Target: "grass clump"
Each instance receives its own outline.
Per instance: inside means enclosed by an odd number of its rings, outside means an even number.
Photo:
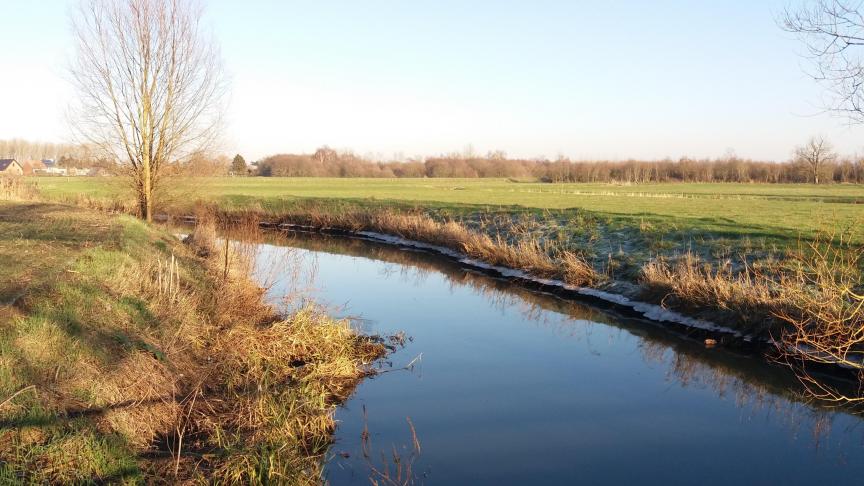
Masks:
[[[320,480],[321,463],[333,429],[333,410],[385,351],[383,344],[358,335],[347,323],[333,320],[311,307],[283,317],[262,301],[263,290],[248,279],[249,264],[225,258],[220,245],[211,245],[205,258],[199,247],[204,237],[195,238],[195,249],[128,216],[110,216],[64,205],[0,202],[0,254],[15,263],[0,268],[0,444],[0,477],[4,483],[155,482],[214,482],[244,484],[270,482],[314,483]]]

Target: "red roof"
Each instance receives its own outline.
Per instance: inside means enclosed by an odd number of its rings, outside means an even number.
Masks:
[[[28,160],[23,163],[28,165],[34,170],[42,170],[46,169],[46,167],[44,163],[40,160]]]

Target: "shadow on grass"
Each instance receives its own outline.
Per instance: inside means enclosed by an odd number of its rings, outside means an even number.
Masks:
[[[103,219],[63,205],[40,203],[18,203],[10,205],[0,203],[0,224],[12,225],[0,234],[0,241],[30,240],[48,242],[53,245],[64,246],[79,246],[94,241],[116,243],[119,236],[118,229],[109,224],[105,224]],[[69,216],[70,211],[75,212],[75,221],[71,220]]]

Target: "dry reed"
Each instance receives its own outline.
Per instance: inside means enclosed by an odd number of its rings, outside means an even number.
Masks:
[[[0,200],[21,201],[32,200],[36,198],[38,194],[36,190],[32,185],[25,182],[22,177],[16,176],[0,175]]]
[[[411,212],[400,212],[389,210],[370,210],[351,208],[340,211],[321,211],[313,207],[287,213],[281,213],[277,216],[281,222],[303,225],[321,229],[337,229],[349,231],[372,231],[449,248],[486,263],[525,271],[534,276],[549,278],[557,278],[574,285],[596,285],[604,279],[581,255],[570,252],[562,252],[551,246],[547,246],[532,238],[516,238],[512,242],[500,235],[493,236],[470,229],[465,225],[453,220],[438,221],[426,214]]]
[[[709,264],[700,262],[693,254],[688,253],[683,255],[672,264],[660,259],[653,260],[642,268],[641,281],[647,293],[666,305],[692,312],[713,312],[717,318],[727,321],[737,319],[742,326],[756,332],[768,331],[771,327],[771,318],[776,310],[780,307],[782,300],[777,283],[764,274],[747,267],[738,272],[733,272],[729,264],[716,268]]]

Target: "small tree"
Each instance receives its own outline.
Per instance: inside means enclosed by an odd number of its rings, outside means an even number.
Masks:
[[[836,159],[836,155],[832,150],[832,145],[821,136],[811,137],[806,144],[798,147],[795,151],[795,160],[806,168],[810,177],[815,184],[819,184],[819,175],[825,165]]]
[[[231,171],[233,175],[245,175],[247,172],[247,165],[245,160],[240,154],[236,154],[233,159],[231,167]]]
[[[205,149],[215,138],[220,121],[224,86],[217,47],[203,35],[201,24],[202,11],[195,0],[81,0],[80,8],[73,18],[73,30],[76,54],[71,66],[71,77],[78,94],[78,102],[74,109],[73,127],[79,137],[115,160],[129,177],[138,201],[140,217],[152,221],[155,191],[171,165]]]

